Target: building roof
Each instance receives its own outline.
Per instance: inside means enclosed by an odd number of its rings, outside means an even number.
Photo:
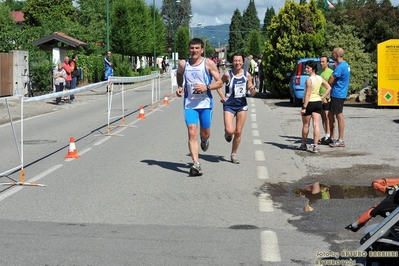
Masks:
[[[11,15],[16,23],[24,22],[25,18],[24,20],[24,13],[21,11],[13,11],[12,10]]]
[[[41,38],[31,43],[33,44],[31,45],[38,46],[42,49],[46,50],[50,50],[55,47],[66,49],[76,49],[81,46],[86,46],[88,45],[84,42],[67,35],[65,33],[59,32],[55,32],[47,36]]]

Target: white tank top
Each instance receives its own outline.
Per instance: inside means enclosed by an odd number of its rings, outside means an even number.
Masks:
[[[184,71],[184,77],[185,81],[184,90],[184,109],[194,109],[213,108],[213,102],[212,95],[210,91],[206,91],[201,93],[196,93],[194,90],[194,84],[200,83],[205,85],[209,85],[212,79],[206,68],[206,57],[200,64],[196,66],[192,66],[190,63],[190,58],[186,60],[186,65]]]

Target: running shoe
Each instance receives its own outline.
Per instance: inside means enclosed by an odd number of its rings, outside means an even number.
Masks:
[[[190,175],[193,176],[201,176],[203,174],[201,168],[201,166],[199,162],[195,163],[194,163],[192,167],[190,169]]]
[[[310,150],[314,153],[316,153],[320,152],[320,147],[319,149],[318,145],[312,144],[311,147],[312,150]]]
[[[201,140],[201,149],[205,152],[208,150],[209,146],[209,140]]]
[[[230,136],[225,133],[224,138],[225,136],[225,140],[228,142],[231,142],[232,140],[232,136]]]
[[[334,140],[330,138],[330,137],[326,139],[323,137],[320,142],[319,144],[324,145],[331,145],[329,144],[334,143]]]
[[[302,143],[299,148],[301,150],[307,150],[307,146],[306,143]]]
[[[234,164],[239,164],[240,163],[235,154],[232,154],[231,157],[231,162]]]
[[[337,147],[345,147],[345,145],[344,141],[338,141],[340,140],[336,141],[332,143],[329,144],[329,146],[334,148]]]

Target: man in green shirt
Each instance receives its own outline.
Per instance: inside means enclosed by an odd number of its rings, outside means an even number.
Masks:
[[[333,142],[332,139],[333,139],[334,129],[330,130],[328,114],[330,106],[330,95],[329,95],[323,99],[322,100],[323,105],[322,120],[323,130],[324,128],[325,133],[324,137],[319,141],[319,144],[326,145],[328,145]],[[329,68],[329,60],[327,56],[322,56],[321,55],[320,60],[321,69],[318,74],[319,75],[325,80],[328,81],[333,72],[333,70]],[[325,86],[321,86],[320,88],[319,95],[323,95],[326,90]],[[330,134],[331,131],[331,136]]]

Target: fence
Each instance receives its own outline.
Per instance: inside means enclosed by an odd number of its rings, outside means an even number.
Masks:
[[[122,126],[124,126],[124,85],[130,83],[134,83],[151,80],[151,103],[154,109],[154,103],[161,100],[160,89],[160,72],[154,72],[150,75],[135,77],[110,77],[108,81],[105,81],[76,88],[77,89],[58,92],[56,92],[44,95],[28,98],[24,98],[16,89],[16,95],[7,97],[0,98],[0,100],[5,100],[11,125],[16,147],[20,160],[16,166],[1,173],[0,172],[0,177],[6,176],[20,170],[20,181],[4,183],[0,183],[0,185],[6,185],[13,186],[17,185],[24,186],[46,186],[42,184],[32,183],[25,182],[25,178],[23,154],[23,145],[24,141],[23,138],[24,134],[23,119],[24,121],[23,106],[24,102],[30,102],[39,101],[76,94],[89,90],[99,89],[103,87],[105,89],[109,82],[112,86],[108,93],[108,135],[110,135],[110,129],[111,119],[115,118],[122,119]],[[9,99],[19,99],[21,103],[21,113],[20,118],[21,116],[20,124],[21,122],[20,142],[18,143],[17,135],[15,131],[12,116],[9,107]],[[114,84],[121,84],[121,97],[122,115],[110,118],[111,104],[112,106],[113,88]]]

